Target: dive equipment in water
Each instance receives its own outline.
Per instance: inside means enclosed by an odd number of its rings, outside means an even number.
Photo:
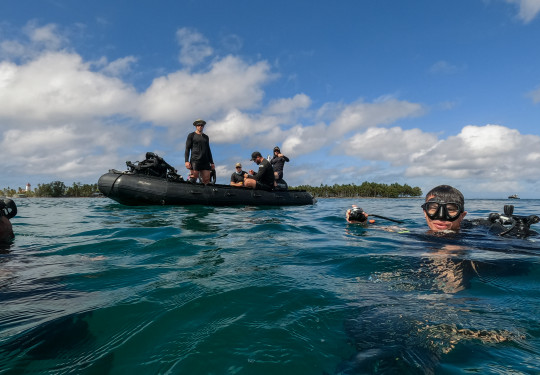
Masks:
[[[540,222],[540,217],[536,215],[523,216],[513,215],[514,205],[504,205],[504,214],[492,213],[489,215],[488,220],[493,224],[501,225],[504,229],[499,235],[500,236],[511,235],[522,238],[535,233],[534,231],[531,231],[530,226]]]
[[[400,224],[401,224],[405,223],[403,221],[394,219],[379,215],[375,214],[369,214],[369,216],[371,216],[379,218],[393,222]]]
[[[0,216],[5,216],[9,219],[13,218],[17,213],[17,209],[16,205],[14,201],[8,198],[3,198],[5,199],[0,199]]]
[[[352,207],[349,213],[349,220],[352,221],[360,222],[364,222],[368,219],[367,218],[364,214],[365,213],[362,208],[354,206]],[[403,221],[394,219],[379,215],[375,214],[368,214],[368,216],[376,217],[382,219],[401,224],[403,223]],[[368,222],[372,223],[375,221],[371,220]]]
[[[452,221],[457,220],[464,211],[462,206],[458,203],[450,202],[444,202],[436,200],[430,200],[421,205],[421,206],[431,220]]]
[[[367,220],[367,216],[364,213],[363,209],[359,207],[352,207],[349,213],[349,220],[352,221],[360,222],[364,222]]]

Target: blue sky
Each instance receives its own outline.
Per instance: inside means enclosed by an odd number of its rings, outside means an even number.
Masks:
[[[237,161],[247,170],[256,166],[248,161],[253,150],[269,155],[276,144],[292,161],[285,166],[285,178],[290,186],[372,182],[408,184],[421,187],[424,193],[439,183],[453,184],[471,198],[503,198],[515,192],[524,198],[540,198],[540,0],[373,1],[88,1],[62,0],[16,1],[0,1],[0,143],[3,165],[0,187],[21,187],[54,181],[93,183],[110,168],[125,170],[125,161],[141,160],[147,150],[156,152],[186,175],[183,158],[185,141],[195,119],[205,118],[220,183],[227,183]]]

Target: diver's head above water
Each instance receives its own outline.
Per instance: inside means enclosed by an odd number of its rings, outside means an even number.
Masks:
[[[422,206],[427,224],[432,231],[438,232],[450,230],[453,231],[459,231],[463,219],[467,213],[464,209],[464,198],[462,193],[453,187],[448,185],[440,185],[430,190],[426,195],[425,202]]]

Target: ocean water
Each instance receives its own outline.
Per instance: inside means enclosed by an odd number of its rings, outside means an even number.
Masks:
[[[313,206],[273,208],[249,207],[125,207],[106,199],[17,199],[19,215],[12,220],[16,237],[14,243],[0,252],[0,374],[443,374],[540,374],[540,238],[516,239],[495,236],[482,227],[464,230],[459,235],[440,237],[427,234],[419,199],[321,199]],[[491,212],[502,212],[504,204],[514,204],[516,215],[540,214],[540,200],[467,200],[468,217],[486,217]],[[406,221],[401,226],[378,218],[370,229],[346,223],[344,213],[354,202],[369,212]]]

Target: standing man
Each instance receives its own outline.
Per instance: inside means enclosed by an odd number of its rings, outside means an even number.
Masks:
[[[252,170],[249,171],[249,174],[245,173],[244,186],[255,189],[265,190],[269,191],[273,190],[274,186],[274,182],[275,178],[273,169],[269,161],[262,157],[261,152],[256,151],[251,154],[251,160],[255,162],[259,167],[257,174]]]
[[[196,182],[200,173],[203,184],[207,185],[210,181],[211,170],[215,170],[215,167],[209,143],[209,137],[202,132],[206,123],[203,119],[198,119],[192,124],[196,127],[196,131],[189,134],[186,141],[185,154],[185,165],[187,169],[192,171],[190,181],[192,182]]]
[[[273,168],[276,181],[277,180],[281,180],[283,177],[283,172],[284,164],[285,162],[289,162],[289,158],[284,155],[280,152],[280,148],[277,146],[273,149],[274,155],[270,162]]]
[[[244,186],[244,175],[248,173],[244,171],[243,172],[241,163],[236,163],[235,167],[236,171],[232,173],[231,178],[230,185],[240,187]]]

